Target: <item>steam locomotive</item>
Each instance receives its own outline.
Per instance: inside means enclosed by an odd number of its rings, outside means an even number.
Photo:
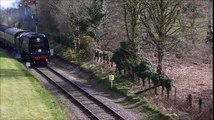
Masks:
[[[3,44],[8,47],[14,49],[17,53],[21,55],[22,59],[23,59],[27,62],[29,62],[32,64],[38,64],[36,63],[42,64],[46,64],[47,66],[47,62],[50,55],[49,43],[47,37],[43,34],[36,32],[32,32],[21,29],[16,28],[3,25],[0,25],[0,44]]]

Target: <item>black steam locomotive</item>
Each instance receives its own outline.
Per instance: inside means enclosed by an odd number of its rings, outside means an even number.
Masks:
[[[49,43],[47,37],[43,34],[40,33],[27,31],[20,29],[12,27],[9,27],[4,25],[0,25],[0,44],[3,44],[8,47],[14,49],[17,53],[21,55],[22,58],[26,61],[31,63],[32,64],[38,64],[36,63],[43,64],[47,64],[48,59],[50,55]]]

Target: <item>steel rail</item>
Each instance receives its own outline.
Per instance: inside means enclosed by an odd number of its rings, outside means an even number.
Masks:
[[[77,105],[78,103],[78,107],[79,106],[85,111],[88,116],[91,116],[89,117],[95,120],[99,120],[99,117],[98,119],[96,115],[95,115],[87,108],[75,98],[66,90],[55,82],[55,81],[50,78],[46,75],[40,70],[39,69],[34,67],[33,69],[35,70],[46,79],[52,83],[65,93],[68,98],[73,100]]]
[[[85,95],[87,96],[94,101],[107,110],[108,112],[113,114],[117,119],[118,120],[125,120],[123,117],[118,114],[113,110],[104,104],[89,93],[83,89],[81,88],[83,87],[81,87],[68,79],[63,76],[59,73],[50,67],[48,65],[47,68],[61,78],[65,80],[74,86],[78,89]]]
[[[53,73],[59,77],[63,80],[67,81],[68,82],[82,93],[88,98],[96,103],[97,103],[98,106],[102,107],[102,109],[105,109],[108,114],[110,114],[116,118],[118,120],[125,120],[125,119],[110,108],[97,99],[93,96],[78,85],[66,78],[56,71],[48,66],[46,68]],[[69,94],[68,91],[67,91],[51,79],[41,71],[39,69],[35,68],[34,69],[38,72],[44,77],[53,83],[64,92],[67,96],[73,100],[86,111],[87,111],[87,115],[88,114],[91,116],[95,119],[100,119],[95,116],[97,115],[95,115],[86,107],[76,99]]]

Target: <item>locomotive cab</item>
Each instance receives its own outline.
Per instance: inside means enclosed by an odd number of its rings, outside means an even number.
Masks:
[[[23,33],[19,38],[20,47],[20,51],[22,58],[23,58],[27,61],[31,62],[33,64],[40,63],[47,64],[48,59],[50,55],[50,52],[48,40],[46,36],[45,35],[33,32],[26,32],[28,33]]]

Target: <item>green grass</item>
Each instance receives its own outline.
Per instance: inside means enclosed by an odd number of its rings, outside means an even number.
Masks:
[[[27,71],[25,69],[23,65],[18,62],[14,59],[8,57],[4,51],[0,49],[0,120],[7,120],[11,119],[16,120],[64,120],[68,119],[68,115],[61,109],[60,104],[56,99],[47,92],[44,87],[40,85],[38,81]]]

